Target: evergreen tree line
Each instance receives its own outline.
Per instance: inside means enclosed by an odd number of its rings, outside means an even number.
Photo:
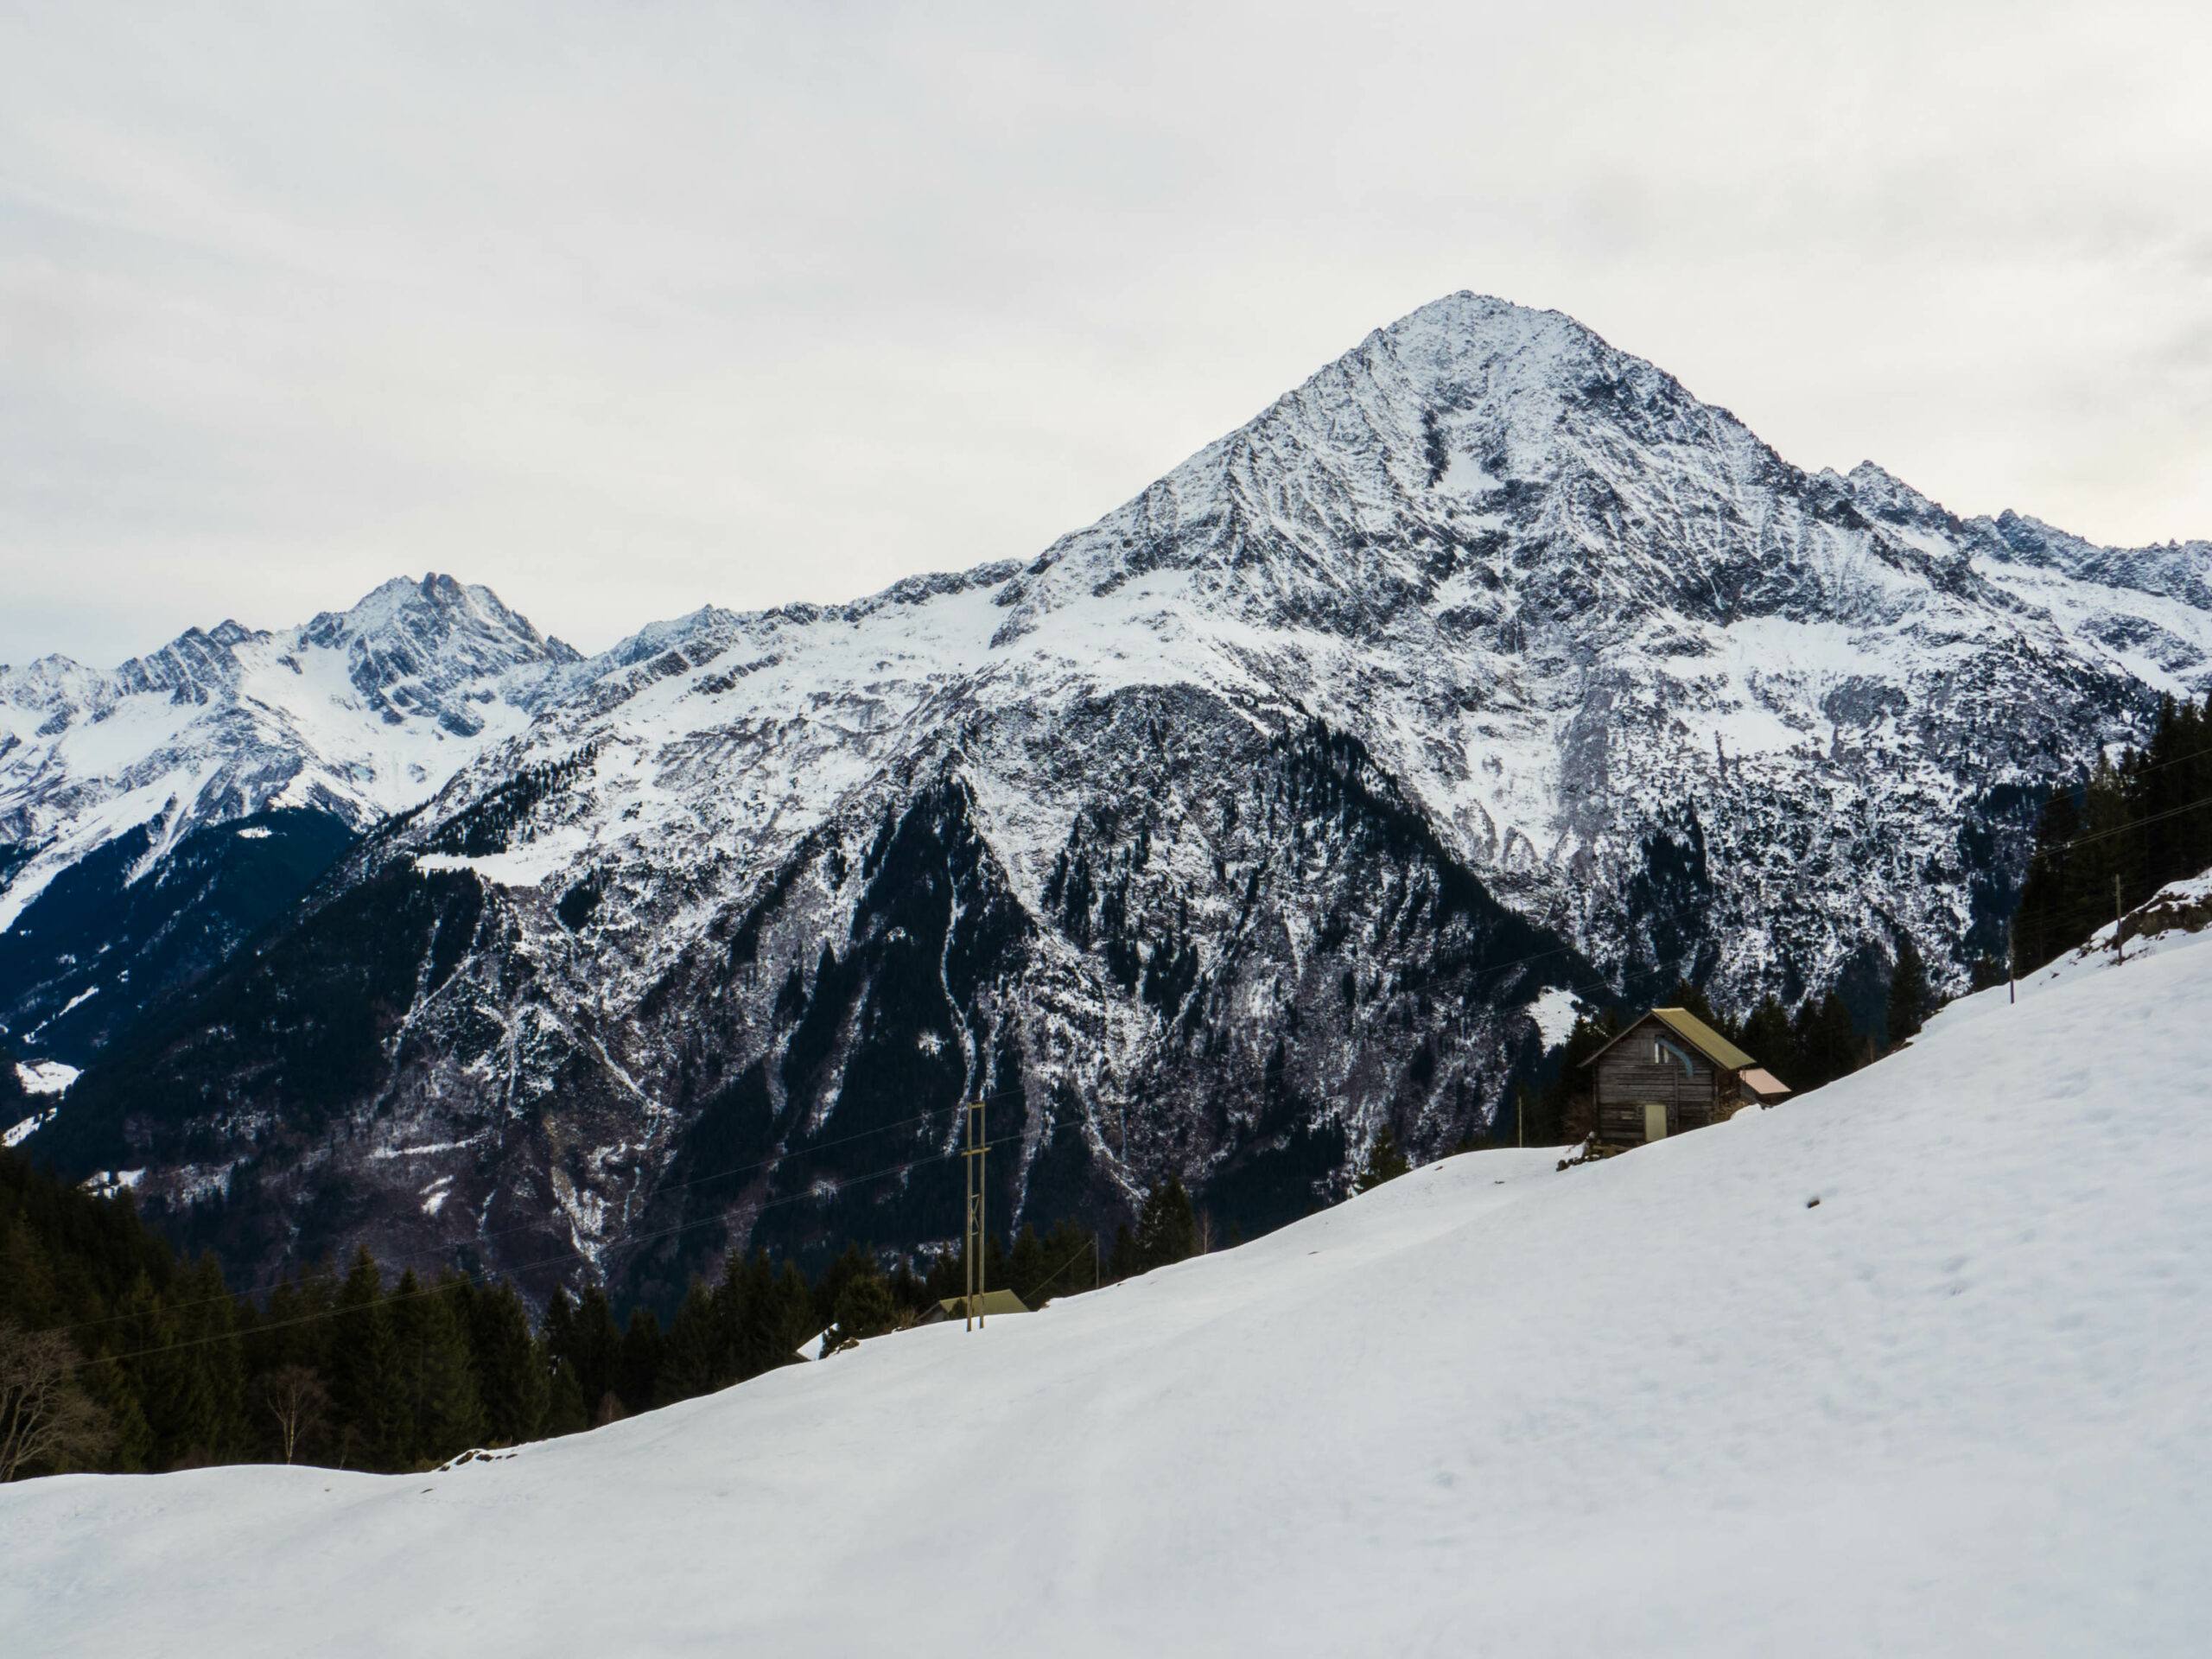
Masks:
[[[823,1353],[912,1324],[966,1287],[963,1256],[950,1250],[885,1271],[874,1253],[854,1243],[811,1279],[797,1263],[733,1252],[715,1281],[696,1279],[670,1322],[641,1304],[623,1322],[604,1289],[556,1293],[536,1325],[512,1284],[480,1282],[456,1273],[390,1277],[364,1247],[340,1274],[327,1264],[287,1279],[261,1300],[231,1293],[213,1255],[182,1263],[124,1198],[97,1198],[0,1152],[0,1478],[74,1468],[138,1472],[247,1461],[304,1462],[385,1472],[433,1467],[464,1452],[573,1433],[719,1389],[790,1363],[819,1333]],[[1071,1221],[987,1242],[986,1286],[1014,1291],[1030,1307],[1185,1257],[1208,1247],[1208,1230],[1178,1179],[1157,1187],[1107,1255],[1094,1235]]]
[[[2212,708],[2211,696],[2203,705],[2166,699],[2148,745],[2127,751],[2117,764],[2102,762],[2085,779],[2055,788],[2042,811],[2014,921],[2012,967],[2024,976],[2083,943],[2116,916],[2115,882],[2120,906],[2138,906],[2167,883],[2198,874],[2212,863]]]

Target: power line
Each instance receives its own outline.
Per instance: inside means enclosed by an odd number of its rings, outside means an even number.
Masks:
[[[652,1187],[650,1197],[654,1199],[711,1181],[755,1172],[960,1111],[963,1104],[955,1103],[832,1140],[781,1152],[753,1162],[695,1175],[681,1182]],[[397,1254],[383,1265],[403,1268],[409,1266],[450,1266],[453,1253],[519,1234],[537,1231],[543,1221],[526,1223],[434,1247]],[[1499,979],[1516,969],[1561,955],[1579,953],[1577,946],[1565,944],[1522,957],[1471,969],[1471,980]],[[251,1285],[224,1295],[168,1305],[168,1311],[177,1312],[217,1305],[237,1297],[263,1295],[301,1281],[289,1272],[277,1279]],[[53,1329],[61,1333],[91,1330],[139,1316],[118,1313]],[[972,1098],[978,1103],[1026,1096],[1027,1090],[1016,1088],[989,1091]],[[1600,980],[1573,986],[1585,994],[1616,995]],[[541,1263],[505,1269],[509,1274]],[[642,1239],[626,1239],[625,1245],[645,1242]]]
[[[2067,851],[2212,805],[2212,797],[2208,797],[2118,825],[2091,832],[2049,847],[2033,849],[2037,853]]]
[[[96,1363],[118,1363],[151,1357],[346,1316],[365,1311],[351,1307],[333,1307],[254,1325],[251,1330],[219,1332],[118,1354],[100,1354],[79,1362],[79,1369]],[[825,1183],[835,1192],[900,1173],[922,1164],[944,1161],[957,1153],[943,1153]],[[701,1226],[721,1224],[721,1217],[702,1217],[636,1236],[626,1243],[642,1244],[665,1239]],[[395,1293],[382,1299],[383,1305],[448,1294],[453,1287],[445,1283],[423,1286],[412,1293]],[[763,1203],[758,1209],[766,1210],[788,1204],[816,1199],[823,1196],[817,1187]],[[510,1268],[509,1275],[540,1266],[555,1265],[573,1258],[574,1251]],[[156,1314],[176,1311],[172,1307],[158,1307],[150,1311]],[[215,1299],[207,1299],[194,1306],[209,1306]],[[60,1332],[82,1327],[51,1327]]]
[[[785,1150],[752,1162],[696,1174],[681,1182],[653,1186],[649,1196],[652,1200],[707,1183],[781,1166],[793,1160],[893,1132],[960,1111],[964,1103],[957,1103],[824,1141]],[[538,1231],[545,1224],[534,1221],[423,1249],[399,1253],[380,1266],[451,1266],[454,1253],[518,1234]],[[304,1279],[288,1272],[276,1279],[192,1301],[165,1304],[163,1313],[181,1313],[269,1294]],[[1580,954],[1578,946],[1567,943],[1503,963],[1490,963],[1468,970],[1471,981],[1497,981],[1520,969],[1563,955]],[[51,1329],[60,1335],[92,1330],[143,1316],[132,1313],[116,1313]],[[1611,999],[1618,993],[1601,980],[1570,974],[1568,988]],[[850,1177],[833,1184],[836,1187],[959,1154],[954,1153],[913,1160],[868,1176]],[[972,1098],[975,1103],[1026,1096],[1028,1090],[1017,1087],[983,1093]],[[669,1230],[620,1240],[626,1248],[671,1236]],[[569,1258],[563,1256],[505,1268],[503,1277]],[[718,1215],[681,1225],[672,1231],[721,1222]],[[765,1201],[759,1208],[767,1209],[810,1193]],[[283,1328],[281,1324],[258,1329]]]
[[[651,1198],[678,1192],[704,1183],[746,1174],[940,1117],[962,1109],[958,1103],[829,1141],[788,1150],[754,1162],[699,1174],[684,1181],[653,1187]],[[381,1265],[404,1268],[416,1265],[450,1267],[452,1253],[517,1234],[537,1231],[545,1224],[540,1220],[472,1236],[433,1249],[400,1253]],[[180,1312],[264,1294],[303,1281],[303,1276],[288,1273],[277,1279],[216,1296],[165,1305],[165,1311]],[[140,1316],[118,1313],[68,1325],[48,1327],[60,1334],[89,1330]],[[986,1100],[1009,1098],[1023,1090],[997,1090],[980,1097]],[[779,1199],[763,1204],[762,1208],[789,1200]],[[926,1156],[912,1162],[930,1162]],[[507,1268],[509,1274],[527,1268]]]

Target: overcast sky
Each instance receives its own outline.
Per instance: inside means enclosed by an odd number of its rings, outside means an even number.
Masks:
[[[1844,468],[1870,456],[1962,513],[2014,507],[2108,542],[2212,535],[2212,7],[2190,4],[1442,4],[1429,6],[674,4],[115,6],[0,3],[0,663],[58,650],[104,664],[226,616],[270,627],[345,606],[390,575],[451,571],[588,650],[690,607],[852,597],[909,572],[1028,554],[1111,507],[1389,320],[1460,287],[1567,311],[1736,412],[1794,461]]]

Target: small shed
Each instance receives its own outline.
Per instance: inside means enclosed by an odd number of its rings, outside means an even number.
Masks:
[[[1642,1015],[1584,1065],[1590,1071],[1595,1140],[1602,1146],[1624,1147],[1637,1145],[1725,1121],[1746,1104],[1770,1105],[1790,1090],[1749,1055],[1685,1009],[1662,1007]]]
[[[1011,1290],[985,1290],[976,1299],[978,1314],[984,1318],[1026,1313],[1032,1310]],[[918,1325],[931,1325],[948,1319],[964,1319],[967,1316],[965,1297],[944,1298],[932,1308],[927,1311],[915,1322]]]

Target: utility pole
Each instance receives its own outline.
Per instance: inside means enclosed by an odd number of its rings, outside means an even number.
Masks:
[[[963,1254],[966,1259],[965,1328],[971,1331],[982,1326],[982,1298],[986,1274],[985,1167],[985,1103],[978,1101],[965,1104],[967,1146],[962,1154],[967,1173],[967,1205]]]
[[[2005,944],[2008,989],[2008,1005],[2017,1003],[2014,962],[2014,920],[2008,918],[2005,926]]]
[[[2115,918],[2115,951],[2116,962],[2124,962],[2124,942],[2122,937],[2123,913],[2121,877],[2116,873],[2113,877],[2113,887]]]

